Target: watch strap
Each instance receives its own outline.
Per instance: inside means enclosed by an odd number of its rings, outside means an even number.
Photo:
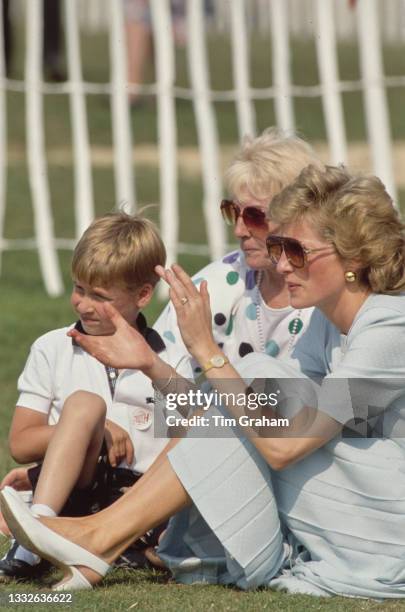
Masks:
[[[202,371],[202,373],[205,373],[214,368],[220,368],[229,363],[229,362],[228,358],[222,355],[215,355],[203,366]]]

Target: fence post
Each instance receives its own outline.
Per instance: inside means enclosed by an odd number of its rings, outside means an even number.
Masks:
[[[189,71],[192,88],[198,135],[202,159],[203,182],[204,190],[203,208],[206,226],[210,230],[207,234],[211,257],[217,259],[223,255],[225,244],[225,231],[219,208],[219,202],[222,196],[222,186],[219,159],[217,130],[214,113],[210,99],[210,93],[208,71],[208,65],[204,37],[204,13],[202,0],[188,0],[187,6],[188,12],[188,34],[189,38],[187,47]]]
[[[333,0],[317,0],[316,5],[317,17],[316,21],[317,29],[315,38],[316,40],[318,63],[323,91],[322,98],[327,134],[331,151],[331,160],[332,164],[347,163],[347,154],[343,112],[339,87],[339,78],[337,65],[335,32],[333,12]]]
[[[176,115],[173,89],[175,78],[175,63],[170,4],[168,0],[151,0],[151,5],[156,62],[157,99],[158,115],[160,191],[160,222],[162,238],[167,250],[167,259],[169,265],[177,260],[177,250],[179,235],[179,221],[177,175],[177,156]],[[168,290],[165,283],[159,283],[158,293],[161,299],[167,298]]]
[[[53,231],[53,221],[51,209],[44,139],[44,132],[42,98],[41,86],[42,82],[42,13],[43,5],[42,0],[30,0],[26,6],[26,77],[25,81],[28,169],[33,202],[35,232],[41,270],[47,291],[52,296],[60,295],[63,291],[63,285],[56,252]]]
[[[254,136],[256,132],[254,108],[250,96],[249,67],[248,36],[247,37],[245,0],[233,0],[230,6],[231,14],[231,36],[233,63],[233,71],[236,95],[236,107],[240,140],[246,135]]]
[[[381,178],[392,198],[396,201],[396,191],[393,173],[393,168],[391,152],[391,143],[389,121],[386,97],[383,78],[383,70],[381,52],[381,43],[379,34],[377,6],[376,0],[358,0],[357,11],[357,21],[361,67],[364,89],[364,98],[368,133],[370,141],[375,174]]]
[[[128,97],[126,43],[122,2],[114,0],[109,2],[111,19],[110,30],[110,58],[112,121],[114,152],[116,206],[130,212],[134,212],[136,201],[132,154],[131,124],[130,119]]]
[[[289,35],[288,20],[288,7],[285,0],[272,0],[270,4],[271,12],[272,45],[273,51],[273,81],[276,92],[274,100],[276,120],[278,126],[284,130],[294,130],[295,125],[293,105],[291,92],[290,69]]]
[[[66,28],[67,60],[70,89],[70,102],[74,159],[75,189],[75,212],[76,238],[78,239],[94,218],[94,208],[89,140],[86,109],[82,75],[77,7],[77,0],[65,0]]]

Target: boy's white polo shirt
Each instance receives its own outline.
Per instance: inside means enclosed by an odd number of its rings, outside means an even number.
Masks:
[[[119,425],[129,433],[135,450],[135,457],[131,466],[124,462],[119,466],[143,473],[151,464],[167,443],[167,438],[155,438],[153,425],[154,393],[151,382],[142,372],[135,370],[122,370],[116,381],[114,400],[112,400],[106,369],[103,365],[77,345],[66,334],[73,326],[51,331],[38,338],[33,344],[23,371],[18,381],[19,398],[16,405],[48,414],[48,423],[52,425],[58,422],[65,401],[74,391],[83,390],[95,393],[103,398],[107,406],[107,418]],[[164,343],[156,331],[147,328],[146,338],[149,343],[164,361],[175,367],[181,362],[179,371],[185,377],[192,378],[192,371],[189,360],[182,360],[183,353],[170,343]]]

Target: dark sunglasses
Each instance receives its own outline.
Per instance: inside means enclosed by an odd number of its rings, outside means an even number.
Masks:
[[[282,256],[283,250],[289,263],[296,268],[303,268],[307,263],[307,255],[311,253],[321,251],[331,247],[327,246],[318,248],[305,248],[298,240],[274,235],[269,235],[266,240],[266,245],[268,253],[272,263],[277,264]]]
[[[241,216],[245,225],[249,231],[258,231],[262,233],[268,231],[268,224],[265,212],[257,207],[251,206],[242,207],[231,200],[224,199],[221,203],[220,208],[222,216],[225,221],[228,225],[236,225],[238,218]]]

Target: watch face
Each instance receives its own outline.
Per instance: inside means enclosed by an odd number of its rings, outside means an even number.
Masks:
[[[211,362],[214,367],[221,367],[225,364],[225,360],[224,357],[220,355],[217,355],[211,358]]]

